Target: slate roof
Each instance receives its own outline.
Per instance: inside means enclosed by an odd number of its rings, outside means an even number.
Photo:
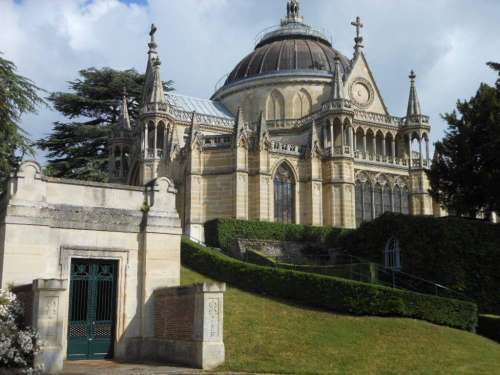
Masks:
[[[173,106],[180,110],[187,112],[196,112],[196,114],[213,116],[223,118],[230,120],[234,120],[234,117],[228,109],[224,105],[219,102],[211,100],[187,96],[171,93],[167,93],[166,96],[167,101]]]

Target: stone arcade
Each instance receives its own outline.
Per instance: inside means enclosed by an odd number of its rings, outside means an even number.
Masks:
[[[215,367],[224,361],[224,346],[222,340],[222,296],[224,285],[202,285],[189,288],[180,288],[180,244],[181,226],[175,207],[175,189],[172,182],[165,177],[154,180],[143,187],[137,187],[48,178],[42,175],[40,166],[34,162],[25,162],[9,184],[8,190],[0,202],[0,288],[13,286],[25,305],[27,323],[39,331],[43,350],[35,360],[48,372],[61,370],[64,359],[87,359],[114,358],[124,360],[141,360],[172,361],[203,368]],[[181,329],[183,336],[176,334]]]
[[[280,26],[264,34],[257,42],[255,50],[238,63],[225,82],[208,100],[164,93],[160,76],[160,61],[157,50],[156,27],[151,28],[143,107],[139,119],[130,119],[127,110],[127,97],[123,97],[121,122],[111,144],[110,177],[115,182],[140,186],[157,176],[166,176],[172,179],[178,189],[177,206],[185,233],[203,241],[203,224],[210,219],[224,217],[352,228],[387,211],[417,214],[434,214],[433,202],[427,193],[428,183],[425,170],[429,165],[429,117],[423,115],[417,95],[415,73],[410,73],[410,92],[406,117],[395,117],[389,113],[365,56],[362,33],[363,25],[359,17],[352,23],[356,31],[354,54],[351,60],[337,51],[323,34],[303,22],[299,1],[288,1],[287,13]]]

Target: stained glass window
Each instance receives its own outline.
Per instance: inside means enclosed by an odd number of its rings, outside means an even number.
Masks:
[[[275,221],[281,223],[290,224],[295,222],[294,218],[295,214],[294,205],[295,201],[294,197],[295,193],[295,183],[292,171],[289,166],[285,164],[281,164],[277,170],[274,180],[274,197],[275,203],[274,207],[275,213]]]

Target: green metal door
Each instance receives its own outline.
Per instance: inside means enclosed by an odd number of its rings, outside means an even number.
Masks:
[[[73,259],[71,265],[70,295],[68,338],[68,360],[95,359],[107,359],[112,357],[113,353],[116,307],[116,293],[117,265],[116,261],[87,260]]]

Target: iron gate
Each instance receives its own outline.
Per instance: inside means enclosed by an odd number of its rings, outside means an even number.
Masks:
[[[68,338],[68,359],[73,360],[111,358],[113,353],[116,307],[117,261],[87,260],[73,259],[71,265],[70,295]]]

